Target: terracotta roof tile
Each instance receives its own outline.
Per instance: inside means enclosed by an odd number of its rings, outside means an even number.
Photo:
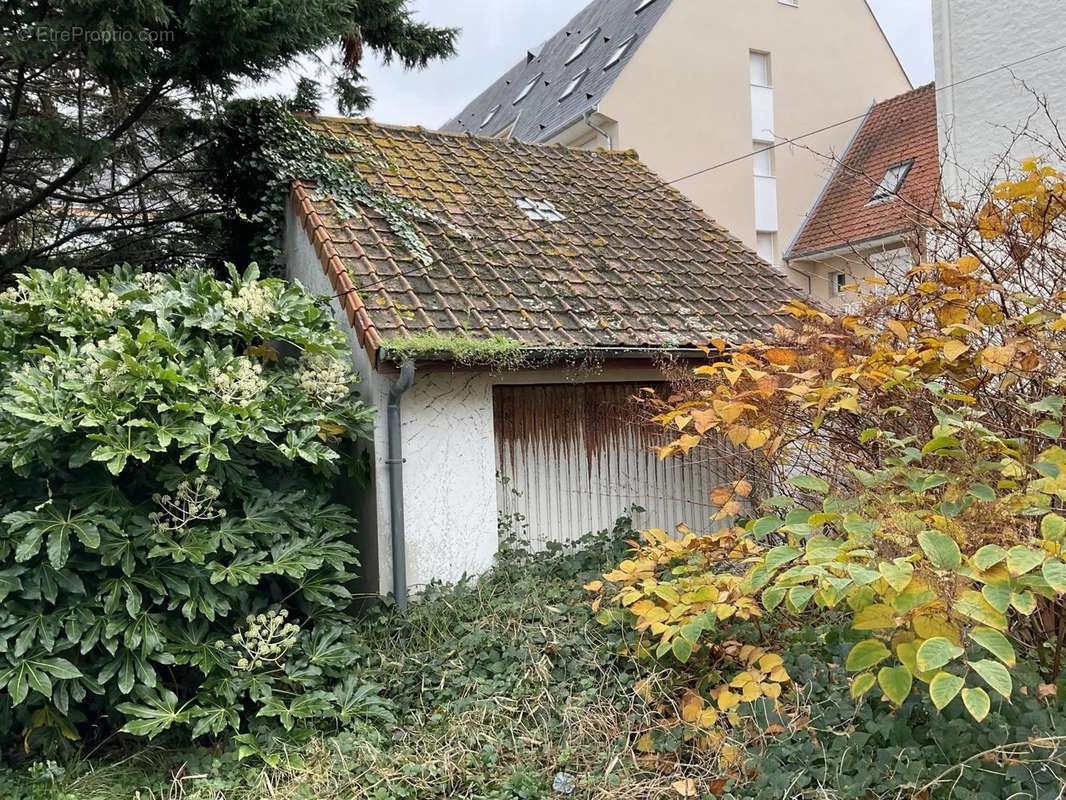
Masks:
[[[866,116],[817,203],[785,256],[791,261],[885,237],[912,229],[935,210],[940,177],[935,86],[930,84],[875,105]],[[871,199],[889,167],[910,160],[914,160],[895,199],[871,203]]]
[[[430,222],[415,223],[435,260],[427,268],[411,255],[380,214],[367,207],[355,218],[344,219],[330,198],[316,198],[313,184],[296,182],[292,197],[337,292],[343,292],[346,312],[368,349],[376,349],[384,339],[419,334],[505,335],[535,347],[677,348],[700,344],[716,334],[735,341],[765,334],[774,322],[785,322],[779,307],[799,295],[783,277],[630,154],[585,151],[379,125],[362,120],[316,118],[310,122],[317,130],[358,141],[367,156],[351,163],[371,183],[383,184],[398,197],[416,199],[458,230]],[[532,222],[515,202],[522,197],[552,203],[565,219],[554,222]]]

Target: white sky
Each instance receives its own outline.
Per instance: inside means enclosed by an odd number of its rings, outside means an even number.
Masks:
[[[432,63],[424,72],[408,72],[396,66],[386,67],[375,59],[365,66],[369,87],[376,101],[368,114],[380,122],[423,125],[434,129],[458,112],[493,80],[520,59],[527,50],[560,30],[589,0],[412,0],[410,7],[423,20],[432,24],[462,28],[455,57],[448,61]],[[870,0],[870,4],[915,87],[933,80],[931,0]],[[290,92],[296,76],[287,75],[254,93]],[[336,113],[331,102],[324,102],[323,113]],[[316,76],[311,68],[305,73],[328,82],[328,75]],[[721,0],[725,2],[742,2],[746,0]]]

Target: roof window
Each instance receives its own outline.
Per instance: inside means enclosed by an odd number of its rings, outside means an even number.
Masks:
[[[560,102],[566,99],[574,93],[574,92],[587,76],[590,72],[587,68],[575,76],[568,84],[559,98]]]
[[[588,48],[592,41],[600,31],[596,29],[582,40],[563,64],[568,65],[581,56]]]
[[[655,0],[640,0],[635,11],[638,14],[646,8],[655,2]]]
[[[565,216],[557,210],[551,202],[542,200],[535,200],[523,197],[516,200],[516,204],[526,215],[532,221],[539,221],[556,222],[565,220]]]
[[[623,41],[617,48],[605,64],[604,68],[605,70],[610,68],[619,62],[637,38],[635,33]]]
[[[899,162],[888,167],[882,180],[875,190],[870,199],[870,203],[888,200],[897,196],[914,162],[914,158]]]
[[[482,122],[480,128],[486,127],[493,119],[501,109],[501,105],[497,105],[491,109]]]
[[[530,80],[524,87],[512,103],[516,104],[522,101],[532,90],[543,75],[543,73],[539,73]]]

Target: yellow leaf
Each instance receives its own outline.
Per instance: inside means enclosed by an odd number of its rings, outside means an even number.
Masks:
[[[968,350],[969,346],[965,343],[958,340],[953,339],[947,341],[943,344],[942,351],[945,359],[950,362],[954,362],[957,358]]]
[[[582,588],[588,591],[597,592],[601,590],[603,586],[603,582],[599,580],[595,580],[585,584]]]
[[[909,337],[907,329],[904,324],[896,320],[890,320],[886,322],[886,327],[895,334],[900,341],[907,341]]]
[[[758,429],[751,429],[748,434],[745,443],[748,448],[754,450],[763,446],[769,439],[769,431]]]

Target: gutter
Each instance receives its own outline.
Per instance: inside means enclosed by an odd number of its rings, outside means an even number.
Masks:
[[[591,119],[593,114],[598,112],[598,105],[587,110],[583,115],[583,119],[587,127],[604,137],[607,142],[607,150],[613,150],[613,138],[606,130],[592,123]]]
[[[405,612],[408,604],[405,543],[403,480],[403,466],[400,404],[402,396],[414,382],[415,372],[415,362],[409,359],[403,362],[398,380],[390,387],[387,408],[387,460],[389,480],[390,519],[392,558],[393,592],[397,608],[401,613]]]

